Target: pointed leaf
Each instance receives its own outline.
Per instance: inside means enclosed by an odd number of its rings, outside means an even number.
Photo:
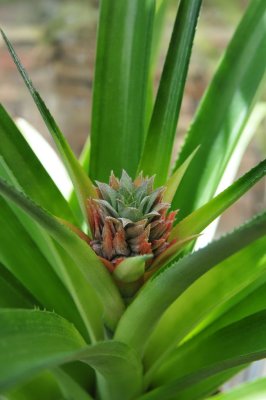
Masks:
[[[91,139],[89,135],[88,135],[85,143],[82,149],[79,159],[80,163],[85,171],[88,171],[89,169],[90,162],[91,144]]]
[[[147,372],[145,378],[146,382],[150,382],[154,372],[161,364],[165,358],[190,332],[214,310],[234,297],[251,283],[257,280],[261,280],[265,276],[266,264],[265,254],[266,238],[261,238],[219,264],[199,279],[181,296],[169,308],[162,317],[151,337],[145,352],[145,363]]]
[[[143,171],[145,175],[151,175],[156,174],[155,182],[157,186],[163,185],[167,179],[172,153],[173,145],[177,122],[180,110],[183,94],[188,68],[195,31],[202,0],[181,0],[179,7],[171,40],[166,59],[154,107],[141,161],[140,160],[139,171]]]
[[[151,48],[154,10],[155,0],[116,1],[104,0],[101,3],[97,48],[96,68],[94,77],[91,146],[90,173],[92,178],[101,181],[107,181],[112,170],[120,177],[123,167],[133,178],[136,173],[143,145],[144,137],[147,88],[147,80]]]
[[[118,321],[124,308],[123,302],[111,277],[90,246],[77,236],[68,228],[47,212],[35,204],[21,193],[0,179],[0,192],[7,198],[14,202],[34,219],[67,251],[69,255],[79,268],[87,279],[88,291],[90,291],[91,297],[95,306],[99,303],[99,298],[105,310],[104,316],[106,321],[110,328],[114,328]]]
[[[86,277],[84,275],[73,260],[61,247],[57,245],[56,248],[61,261],[59,264],[59,269],[66,287],[71,295],[76,306],[89,334],[90,340],[93,343],[100,340],[103,340],[104,336],[104,329],[103,318],[102,318],[104,307],[99,302],[97,297],[95,300],[95,293],[88,284]]]
[[[58,257],[54,248],[52,240],[46,232],[34,221],[19,208],[13,203],[8,204],[31,238],[36,244],[36,245],[58,275],[61,277],[57,269]],[[23,190],[16,178],[6,163],[4,159],[0,155],[0,176],[9,183],[16,188],[21,191]]]
[[[74,323],[85,336],[84,326],[75,305],[63,283],[55,273],[47,260],[40,251],[21,223],[1,196],[0,198],[0,261],[8,270],[31,294],[33,299],[35,300],[33,304],[38,307],[42,306],[49,310],[54,310],[58,313]],[[19,250],[15,247],[19,242]]]
[[[12,202],[9,206],[14,212],[30,236],[61,280],[67,288],[77,307],[83,320],[92,341],[103,339],[102,307],[97,307],[97,305],[94,301],[94,297],[88,288],[87,282],[83,274],[76,266],[71,258],[64,252],[62,248],[56,246],[52,239],[45,230],[28,215],[15,205]],[[12,173],[8,168],[1,156],[0,157],[0,176],[4,177],[6,180],[19,190],[21,189]],[[76,228],[75,229],[82,238],[87,236]],[[92,308],[91,304],[95,304]]]
[[[141,400],[149,400],[170,399],[190,386],[227,369],[238,366],[257,360],[262,359],[266,357],[266,338],[265,334],[266,324],[266,311],[264,311],[254,314],[228,326],[209,336],[201,341],[192,341],[175,350],[168,362],[164,364],[156,377],[156,385],[164,384],[165,385],[152,391],[148,394],[140,397]]]
[[[44,369],[55,367],[76,360],[83,361],[99,372],[101,379],[102,399],[107,400],[130,400],[140,393],[142,381],[141,365],[134,352],[125,344],[112,341],[102,342],[88,347],[76,329],[66,320],[53,313],[41,311],[7,310],[0,310],[0,390],[6,390],[11,387]]]
[[[255,134],[261,123],[264,119],[266,115],[266,103],[258,103],[254,108],[251,113],[239,140],[236,148],[226,167],[222,177],[216,191],[215,196],[219,194],[232,184],[239,170],[240,165],[247,148],[252,138]],[[204,229],[201,236],[196,240],[195,249],[200,249],[198,248],[204,247],[213,239],[219,222],[220,216]]]
[[[263,50],[266,46],[266,27],[265,22],[266,4],[264,0],[256,0],[250,2],[246,12],[235,33],[229,45],[214,77],[202,101],[188,134],[176,165],[177,169],[200,143],[200,149],[191,163],[179,187],[173,203],[173,208],[180,208],[178,220],[180,220],[212,198],[215,192],[226,167],[237,145],[249,116],[255,103],[256,95],[265,77],[266,61]]]
[[[4,159],[8,167],[16,177],[16,179],[25,192],[29,196],[51,212],[74,223],[74,218],[66,201],[28,144],[19,130],[1,104],[0,105],[0,141],[1,145],[0,150],[0,154]]]
[[[21,63],[11,44],[2,30],[0,30],[5,41],[9,51],[17,67],[39,110],[48,129],[52,136],[68,172],[78,195],[81,209],[82,209],[85,220],[87,219],[86,206],[86,200],[90,197],[97,197],[95,189],[92,183],[80,165],[70,147],[53,118],[39,94],[35,89],[31,81]]]
[[[201,341],[223,328],[239,320],[256,313],[265,310],[266,289],[265,278],[265,274],[260,277],[254,282],[247,287],[220,307],[218,307],[218,311],[211,313],[209,318],[205,321],[199,333],[196,332],[197,336],[194,340]],[[208,389],[209,384],[200,383],[192,386],[179,395],[180,400],[193,400],[198,398],[195,394],[198,385],[200,390],[207,390],[206,394],[211,393]],[[210,382],[215,379],[215,376],[209,378]],[[264,257],[264,266],[266,261],[266,254]],[[226,379],[221,381],[221,383],[226,381]],[[233,375],[234,374],[230,374],[229,377]],[[212,386],[213,390],[214,386]]]
[[[91,146],[90,141],[90,136],[88,136],[83,148],[81,154],[79,158],[79,161],[82,167],[85,171],[89,171],[90,155]],[[77,220],[80,221],[80,222],[81,227],[84,221],[84,219],[80,208],[79,205],[78,199],[75,191],[73,190],[69,197],[69,204],[71,208],[76,216]]]
[[[228,301],[212,313],[209,316],[199,328],[199,330],[195,330],[194,335],[198,335],[198,337],[205,337],[228,325],[241,319],[265,309],[266,289],[265,274],[254,282],[252,282],[249,286],[244,288],[239,294]],[[266,255],[263,261],[266,266]]]
[[[196,148],[192,153],[183,163],[180,167],[176,169],[176,170],[170,177],[167,181],[165,185],[166,189],[163,196],[163,201],[171,204],[177,189],[187,169],[195,155],[198,150],[198,148]]]
[[[240,178],[216,197],[189,215],[177,224],[173,229],[170,235],[170,240],[176,238],[181,239],[194,234],[198,234],[226,209],[235,202],[254,185],[262,178],[266,175],[266,159],[260,163]]]
[[[129,344],[141,353],[154,327],[166,309],[195,281],[201,276],[216,265],[232,255],[257,239],[266,234],[266,213],[264,213],[239,228],[235,231],[202,249],[185,257],[179,261],[173,264],[160,269],[145,285],[123,315],[118,325],[115,336],[116,339]]]

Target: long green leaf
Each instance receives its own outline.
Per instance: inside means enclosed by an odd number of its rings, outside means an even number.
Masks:
[[[8,204],[26,231],[44,256],[57,273],[57,256],[53,248],[54,247],[51,239],[41,227],[13,203]],[[4,159],[0,155],[0,176],[8,182],[19,190],[24,191],[16,178],[6,163]]]
[[[136,173],[144,138],[147,87],[154,11],[154,0],[102,0],[101,4],[97,48],[97,56],[93,92],[91,148],[90,171],[92,178],[104,181],[108,179],[111,171],[120,176],[123,168],[133,177]]]
[[[176,238],[181,239],[192,235],[201,233],[203,229],[207,226],[226,209],[235,202],[262,178],[266,175],[266,159],[265,159],[226,189],[209,202],[193,212],[177,224],[173,229],[170,236],[170,240]]]
[[[113,329],[116,325],[123,311],[124,307],[121,297],[111,277],[99,259],[87,243],[81,239],[68,228],[47,212],[39,207],[14,188],[9,185],[4,181],[0,179],[0,191],[6,198],[11,200],[20,207],[41,225],[67,252],[72,259],[80,269],[84,275],[87,281],[87,289],[90,294],[94,307],[100,307],[99,300],[104,308],[104,318],[109,327]]]
[[[87,346],[83,339],[75,328],[67,321],[55,314],[41,311],[0,310],[0,390],[6,390],[42,370],[64,364],[73,360],[80,360],[92,366],[102,377],[101,389],[104,400],[128,400],[139,394],[141,389],[142,377],[141,365],[134,352],[124,344],[112,341],[102,342],[92,346]]]
[[[193,152],[175,172],[170,177],[166,182],[165,185],[166,189],[163,195],[163,201],[167,202],[171,204],[177,189],[189,165],[196,153],[198,149],[195,149]]]
[[[190,255],[171,265],[166,266],[156,273],[146,284],[135,299],[128,308],[122,317],[116,331],[115,338],[129,344],[140,352],[142,352],[150,335],[156,324],[166,309],[195,281],[201,276],[216,265],[232,255],[257,239],[266,234],[266,212],[233,232],[202,249]]]
[[[175,23],[171,40],[156,99],[146,140],[142,157],[140,163],[139,170],[150,176],[156,174],[155,181],[158,186],[165,183],[169,170],[176,127],[181,105],[191,52],[196,26],[201,5],[201,0],[181,0]]]
[[[79,160],[82,167],[85,171],[89,171],[90,155],[91,149],[90,136],[88,136],[82,150]],[[69,204],[71,208],[74,212],[81,224],[84,220],[81,210],[79,206],[78,198],[76,194],[75,190],[73,190],[69,197]]]
[[[92,183],[80,165],[69,145],[46,106],[39,94],[34,87],[31,81],[21,63],[11,44],[2,30],[0,30],[5,41],[9,51],[26,85],[30,92],[35,103],[39,110],[48,129],[52,136],[71,178],[79,199],[81,209],[82,209],[85,220],[87,219],[86,202],[89,197],[97,197],[96,191]]]
[[[199,331],[193,332],[193,334],[200,338],[205,337],[215,332],[223,327],[248,316],[252,314],[256,313],[265,309],[266,291],[266,279],[265,275],[259,279],[248,287],[243,289],[243,291],[237,296],[230,301],[230,300],[225,304],[224,311],[221,306],[218,313],[212,313],[215,315],[210,315],[210,320],[204,321],[206,323],[201,326]],[[255,290],[253,286],[257,286]],[[264,263],[266,258],[265,255]],[[238,298],[239,296],[241,300]]]
[[[50,177],[28,144],[19,130],[1,104],[0,105],[0,154],[4,159],[8,167],[16,177],[16,179],[27,195],[44,207],[56,215],[74,223],[75,221],[67,203]]]
[[[103,318],[102,318],[104,307],[99,303],[98,298],[95,301],[95,293],[89,286],[86,278],[82,272],[77,266],[75,262],[69,256],[61,246],[57,245],[56,248],[61,261],[59,266],[64,282],[70,293],[90,336],[92,343],[96,341],[103,340],[104,336],[104,329]]]
[[[200,144],[200,148],[190,165],[178,190],[172,206],[180,209],[179,220],[211,199],[215,193],[226,166],[237,144],[249,115],[255,102],[255,98],[259,88],[263,81],[266,65],[266,59],[262,50],[266,47],[266,27],[265,22],[266,4],[264,0],[253,0],[250,4],[243,19],[238,27],[234,36],[202,101],[188,134],[184,145],[181,151],[176,167],[182,164],[192,151]]]
[[[172,356],[168,363],[163,365],[156,377],[156,385],[164,385],[152,391],[146,395],[140,397],[141,400],[149,400],[170,399],[190,386],[227,369],[245,364],[266,357],[266,338],[265,334],[266,324],[266,310],[252,315],[228,326],[209,336],[201,341],[194,341],[183,346],[172,353]]]
[[[254,281],[232,297],[230,297],[223,303],[210,312],[208,316],[189,333],[185,338],[183,342],[189,341],[195,337],[199,340],[212,334],[220,329],[241,319],[263,310],[265,309],[265,301],[266,277],[265,272]],[[266,254],[265,257],[261,259],[261,263],[265,265],[266,261]]]
[[[215,194],[216,196],[232,184],[234,180],[244,155],[249,144],[252,138],[255,134],[261,123],[264,119],[266,115],[266,103],[257,103],[248,118],[248,120],[239,139],[237,146],[230,160],[225,169],[222,177]],[[197,240],[195,244],[195,248],[199,248],[203,247],[209,243],[213,238],[215,234],[216,229],[219,222],[219,217],[211,223],[206,229],[204,229],[203,233]],[[189,247],[187,247],[186,251],[189,251]]]
[[[18,207],[13,203],[8,204],[31,238],[36,244],[39,249],[43,255],[47,260],[58,275],[62,278],[58,270],[58,264],[59,262],[57,253],[51,238],[49,236],[42,228]],[[3,158],[0,155],[0,176],[10,184],[19,190],[25,192],[22,188],[15,176],[10,169]]]
[[[225,303],[253,282],[265,276],[266,264],[265,252],[266,242],[266,238],[261,238],[234,255],[225,260],[199,279],[175,302],[171,306],[162,317],[151,338],[146,350],[144,360],[147,372],[145,377],[147,385],[152,378],[153,371],[161,365],[162,361],[177,344],[201,321],[212,311],[220,305]]]
[[[265,294],[264,289],[266,286],[266,275],[264,274],[257,279],[225,302],[217,307],[212,311],[208,315],[184,340],[187,340],[202,331],[204,335],[209,333],[207,332],[214,332],[224,326],[246,316],[259,311],[263,309],[265,304]],[[266,264],[266,254],[262,247],[262,252],[260,260],[261,265]],[[253,258],[250,259],[250,264],[254,267],[254,262],[258,262],[258,254],[253,254]],[[261,242],[266,241],[265,237]]]
[[[77,310],[70,296],[65,287],[53,270],[48,262],[40,252],[33,241],[5,201],[1,196],[0,201],[0,227],[0,261],[9,271],[26,289],[36,299],[33,305],[42,306],[49,310],[54,310],[58,313],[71,321],[84,333],[84,327]],[[19,242],[19,250],[15,247]]]
[[[102,308],[97,307],[93,296],[88,289],[87,281],[81,271],[76,266],[73,261],[62,248],[57,247],[53,240],[43,228],[22,210],[13,203],[9,205],[14,212],[30,236],[61,280],[67,288],[77,307],[83,320],[92,341],[103,339]],[[0,175],[20,191],[21,189],[13,175],[0,156]]]

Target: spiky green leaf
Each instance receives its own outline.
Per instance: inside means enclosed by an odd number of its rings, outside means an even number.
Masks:
[[[91,301],[94,307],[104,307],[104,318],[111,329],[115,327],[123,311],[124,306],[121,298],[108,272],[89,245],[49,213],[42,209],[14,188],[9,185],[4,181],[0,179],[0,191],[6,198],[11,200],[20,207],[42,226],[66,251],[82,272],[87,281],[87,290],[91,297]]]
[[[261,280],[265,276],[266,264],[265,250],[266,242],[266,238],[261,238],[234,255],[225,260],[195,282],[164,314],[151,337],[145,352],[145,363],[147,371],[146,376],[146,382],[151,381],[153,373],[161,364],[163,359],[185,338],[197,327],[200,322],[206,319],[211,312],[238,295],[242,290],[248,287],[253,282]],[[260,305],[264,305],[263,300]]]
[[[204,205],[190,214],[176,225],[171,232],[170,239],[178,238],[179,239],[185,238],[191,235],[199,233],[224,211],[246,193],[253,186],[266,175],[266,159],[265,159],[235,182],[221,193]]]
[[[158,271],[145,285],[123,315],[118,325],[115,338],[129,344],[140,352],[142,352],[151,333],[159,319],[167,308],[196,280],[216,265],[254,241],[266,234],[266,213],[264,213],[239,228],[226,236],[198,251],[185,257],[176,263],[167,266]]]
[[[139,171],[143,171],[145,174],[150,175],[156,174],[155,182],[159,186],[165,183],[169,170],[176,127],[182,100],[191,52],[196,26],[201,5],[201,0],[181,0],[172,35],[155,103],[142,156],[139,167]]]
[[[175,167],[180,166],[196,147],[200,144],[200,149],[191,163],[180,185],[174,200],[173,207],[180,209],[179,220],[211,199],[215,193],[220,180],[241,136],[249,115],[254,105],[258,91],[263,81],[266,67],[266,59],[262,50],[266,47],[266,27],[265,23],[266,5],[265,0],[256,0],[251,2],[229,45],[214,77],[203,99],[189,131]]]
[[[162,398],[169,400],[175,395],[206,378],[213,376],[220,372],[225,371],[230,368],[243,365],[256,360],[265,358],[266,354],[266,339],[265,335],[266,323],[266,311],[264,310],[227,326],[211,335],[201,341],[192,341],[175,350],[172,354],[167,363],[163,364],[156,377],[156,385],[164,385],[139,398],[142,400],[158,400]]]

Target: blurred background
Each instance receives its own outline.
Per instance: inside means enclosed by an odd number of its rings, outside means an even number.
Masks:
[[[90,130],[90,118],[93,72],[99,1],[95,0],[0,0],[0,24],[12,42],[29,74],[74,150],[76,154],[80,153],[86,137]],[[193,52],[177,135],[177,149],[191,121],[200,99],[215,70],[223,51],[230,39],[248,3],[248,0],[204,0]],[[25,118],[51,142],[50,138],[37,110],[20,77],[2,41],[0,41],[0,100],[12,116]],[[231,229],[264,208],[266,195],[265,182],[261,181],[253,190],[226,212],[220,224],[218,234]],[[238,177],[265,157],[266,148],[265,119],[250,145],[238,172]],[[158,81],[173,23],[177,5],[177,1],[172,1],[168,10],[159,57],[156,79]],[[266,100],[265,89],[261,99]]]

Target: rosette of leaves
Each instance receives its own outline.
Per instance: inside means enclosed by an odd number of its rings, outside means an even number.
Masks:
[[[265,23],[266,4],[264,0],[253,0],[248,7],[200,104],[176,162],[171,166],[173,145],[195,31],[201,4],[201,0],[181,0],[179,6],[157,94],[152,96],[152,83],[157,44],[167,3],[153,0],[119,1],[101,0],[93,99],[91,137],[86,144],[81,162],[77,160],[65,138],[29,78],[7,37],[3,34],[7,46],[54,140],[74,187],[71,198],[65,198],[4,108],[0,107],[0,389],[3,399],[47,399],[174,400],[192,400],[208,398],[228,379],[251,362],[266,357],[265,267],[266,216],[263,212],[226,235],[198,250],[194,246],[203,230],[266,174],[265,159],[217,195],[217,189],[227,173],[227,166],[237,165],[251,136],[265,111],[265,107],[254,104],[265,73],[266,28]],[[264,393],[265,379],[217,398],[237,398],[245,393]]]

